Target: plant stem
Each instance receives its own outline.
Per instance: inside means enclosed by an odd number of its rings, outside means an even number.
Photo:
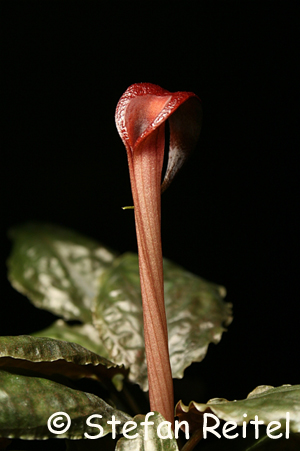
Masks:
[[[183,447],[181,450],[182,451],[190,451],[194,449],[194,448],[203,437],[203,432],[202,428],[200,428],[195,431],[191,437]]]
[[[150,406],[151,411],[156,411],[162,414],[168,422],[174,423],[174,411],[173,384],[169,357],[167,325],[164,300],[163,263],[162,255],[161,234],[161,175],[163,162],[164,144],[164,124],[146,138],[142,145],[133,152],[130,168],[131,182],[134,204],[139,257],[139,264],[143,305],[144,331],[148,373]]]

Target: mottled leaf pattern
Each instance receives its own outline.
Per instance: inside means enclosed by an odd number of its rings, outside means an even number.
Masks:
[[[0,368],[9,369],[22,369],[33,374],[36,373],[47,376],[56,375],[61,375],[73,379],[77,379],[85,377],[101,380],[106,379],[110,380],[116,374],[125,374],[124,368],[117,367],[117,365],[77,344],[45,337],[35,337],[23,335],[25,336],[15,336],[0,337]]]
[[[32,336],[41,337],[47,337],[60,340],[76,343],[103,357],[107,358],[108,354],[106,348],[104,347],[97,330],[92,324],[87,324],[71,325],[60,318],[47,328],[37,332],[33,333]]]
[[[165,299],[169,338],[170,357],[173,377],[178,378],[183,378],[184,370],[193,362],[199,362],[205,357],[209,343],[213,343],[217,344],[221,339],[222,334],[226,329],[232,320],[232,305],[223,301],[226,294],[225,288],[209,282],[185,270],[179,266],[165,259],[164,261]]]
[[[122,423],[116,427],[119,434],[122,429],[122,425],[132,418],[128,415],[115,409],[93,394],[75,390],[47,379],[14,374],[0,370],[0,398],[1,402],[0,417],[0,437],[28,439],[64,438],[79,439],[84,438],[84,431],[93,436],[99,433],[99,429],[87,426],[86,421],[91,414],[99,414],[103,418],[93,419],[93,424],[100,424],[103,428],[103,436],[111,432],[111,426],[107,424],[107,420],[111,420],[113,414]],[[48,417],[57,412],[65,412],[71,417],[71,425],[69,430],[60,435],[55,435],[49,431],[47,425]]]
[[[204,358],[209,342],[218,343],[225,328],[231,321],[231,305],[224,302],[225,289],[210,283],[184,270],[171,262],[164,260],[165,300],[168,325],[170,357],[173,377],[181,378],[185,368],[195,361],[199,361]],[[108,358],[119,364],[123,363],[130,368],[129,378],[134,382],[139,383],[143,389],[147,390],[147,377],[142,322],[142,309],[137,255],[128,253],[118,258],[112,267],[101,276],[101,286],[95,306],[94,321],[105,346],[109,353]]]
[[[44,331],[40,331],[36,335],[56,338],[78,343],[120,365],[123,364],[130,368],[130,380],[138,384],[146,391],[148,386],[143,331],[142,308],[137,254],[127,254],[115,259],[115,255],[97,243],[69,230],[50,225],[28,224],[12,230],[11,235],[14,241],[14,247],[8,263],[10,280],[14,286],[29,297],[36,306],[49,310],[65,319],[76,319],[82,321],[84,325],[70,325],[60,320]],[[165,301],[168,326],[170,357],[173,377],[182,378],[186,367],[194,361],[201,361],[205,356],[209,343],[218,343],[225,328],[232,320],[230,304],[224,302],[225,289],[210,283],[186,271],[168,260],[164,260],[164,273]]]
[[[99,288],[98,279],[104,270],[109,267],[115,256],[112,252],[93,240],[86,238],[75,232],[55,225],[30,223],[12,229],[9,234],[14,243],[12,252],[8,261],[9,279],[14,287],[29,298],[37,307],[48,310],[57,315],[69,320],[79,320],[83,322],[91,322],[91,312],[92,302]]]
[[[138,266],[138,256],[131,254],[127,254],[117,259],[111,269],[102,274],[101,281],[101,286],[95,306],[94,319],[94,323],[98,330],[100,336],[109,354],[109,359],[119,364],[123,363],[126,367],[130,367],[130,373],[129,378],[134,382],[140,384],[143,388],[147,388],[147,370],[145,356],[145,351],[143,333],[143,321]]]
[[[199,403],[192,401],[187,407],[180,401],[176,407],[176,415],[182,420],[189,421],[191,430],[201,428],[203,423],[203,415],[205,412],[212,413],[225,421],[233,421],[242,426],[243,421],[249,422],[257,415],[259,420],[263,420],[267,424],[273,421],[279,421],[285,427],[286,413],[289,412],[290,418],[290,428],[291,432],[300,433],[300,385],[290,386],[292,385],[284,385],[276,388],[269,386],[259,386],[250,393],[246,399],[235,401],[227,401],[226,399],[218,398],[212,399],[205,404]],[[247,417],[242,416],[247,413]]]

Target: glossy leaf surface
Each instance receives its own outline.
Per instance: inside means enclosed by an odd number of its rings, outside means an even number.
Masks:
[[[96,379],[100,380],[105,379],[110,379],[116,374],[122,374],[126,373],[124,369],[75,343],[71,343],[44,337],[23,336],[0,337],[0,368],[14,370],[25,370],[31,374],[36,374],[48,376],[59,375],[73,379],[79,379],[84,377]]]
[[[29,298],[37,307],[48,310],[57,315],[69,320],[79,320],[85,322],[91,322],[91,312],[92,302],[98,290],[98,278],[111,263],[115,256],[112,252],[96,242],[70,230],[55,225],[30,223],[12,229],[9,234],[14,243],[12,252],[8,261],[9,279],[14,287]]]
[[[23,292],[25,285],[28,289],[27,293],[37,306],[67,317],[65,307],[69,311],[78,308],[82,315],[79,319],[89,324],[71,326],[61,321],[56,322],[49,328],[36,334],[64,340],[80,344],[115,363],[130,366],[130,379],[147,389],[147,376],[142,321],[142,308],[137,254],[124,254],[112,263],[113,253],[108,254],[110,263],[104,263],[93,255],[100,246],[87,240],[85,251],[85,239],[70,231],[53,226],[27,225],[13,231],[15,243],[13,252],[9,260],[10,278],[15,286]],[[201,361],[205,355],[210,342],[216,343],[220,340],[222,333],[231,320],[231,305],[223,301],[225,289],[205,281],[170,262],[165,259],[164,263],[165,283],[165,300],[169,334],[169,345],[173,377],[181,378],[185,368],[195,361]],[[82,253],[91,257],[69,260],[68,270],[61,270],[57,279],[52,274],[52,253],[47,246],[55,248],[57,239],[62,249],[77,245],[77,238],[82,249]],[[93,287],[89,297],[90,307],[95,303],[93,318],[90,311],[83,306],[83,298],[89,291],[83,289],[89,286]],[[58,301],[55,297],[57,284],[64,293]],[[71,291],[69,281],[71,273],[74,277],[75,283]],[[43,237],[51,232],[51,239],[46,239],[47,247]],[[46,273],[47,277],[40,277],[39,272]],[[98,292],[97,298],[93,301],[94,292]],[[89,273],[87,268],[94,268],[94,272]],[[55,261],[59,268],[59,260],[55,257]],[[76,279],[76,274],[85,275]],[[52,283],[49,290],[48,280]],[[76,266],[72,268],[71,260]]]
[[[107,271],[102,275],[101,282],[101,288],[95,304],[94,323],[98,330],[101,338],[109,354],[109,359],[119,364],[123,363],[126,367],[130,367],[130,371],[129,378],[134,382],[140,384],[142,388],[147,389],[147,370],[145,356],[145,352],[143,330],[143,318],[137,255],[133,254],[125,254],[118,259],[109,271]]]
[[[200,361],[204,358],[209,343],[216,343],[220,340],[222,333],[231,320],[231,305],[224,302],[225,289],[205,281],[166,260],[164,262],[165,300],[168,325],[170,357],[173,377],[181,378],[185,368],[195,361]],[[113,266],[101,276],[101,288],[96,303],[94,318],[95,324],[109,354],[109,359],[119,364],[123,363],[130,368],[129,378],[140,385],[145,391],[147,387],[147,377],[142,324],[142,309],[137,255],[128,253],[123,255],[116,260]]]
[[[39,337],[47,337],[59,340],[62,340],[78,344],[95,353],[105,358],[108,358],[108,354],[106,348],[104,347],[97,330],[92,324],[85,324],[71,325],[60,318],[47,328],[37,332],[33,333],[32,336]]]
[[[168,427],[166,424],[162,425],[159,432],[161,436],[167,438],[160,438],[157,432],[157,429],[161,423],[165,422],[164,417],[158,413],[154,412],[154,415],[149,417],[149,421],[153,421],[155,424],[148,427],[148,436],[146,441],[145,434],[145,426],[140,424],[145,421],[145,415],[138,415],[133,418],[133,420],[138,426],[127,435],[139,434],[136,438],[131,439],[123,437],[117,442],[116,451],[178,451],[177,444],[172,432],[172,438],[168,438],[170,432]]]
[[[269,386],[259,386],[250,393],[246,399],[235,401],[227,401],[226,399],[218,398],[212,399],[205,404],[197,403],[193,401],[187,407],[180,401],[176,407],[176,415],[182,420],[189,421],[191,431],[202,427],[204,413],[212,413],[225,421],[233,421],[242,426],[243,421],[249,422],[257,415],[259,420],[263,420],[266,425],[272,421],[279,421],[285,427],[286,412],[290,413],[290,431],[296,433],[300,433],[300,385],[290,386],[292,385],[284,385],[276,388]],[[242,416],[246,413],[247,417]]]
[[[0,437],[28,439],[65,438],[79,439],[84,438],[84,431],[93,436],[99,432],[98,428],[87,426],[86,421],[89,416],[96,413],[103,416],[99,419],[93,419],[93,423],[103,425],[103,436],[111,432],[111,426],[107,424],[107,420],[111,420],[113,414],[122,423],[116,427],[119,433],[123,424],[132,418],[126,414],[113,408],[95,395],[75,390],[47,379],[14,374],[0,370],[0,397],[1,401],[0,418]],[[47,425],[48,417],[57,412],[65,412],[71,417],[71,425],[69,430],[57,436],[49,431]]]

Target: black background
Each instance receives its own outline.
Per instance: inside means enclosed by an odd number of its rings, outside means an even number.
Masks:
[[[2,1],[2,95],[5,157],[1,172],[4,185],[4,204],[2,208],[2,278],[0,324],[0,335],[26,334],[50,325],[54,317],[33,307],[6,282],[5,261],[11,248],[5,233],[10,226],[30,220],[50,221],[77,230],[121,252],[137,250],[132,211],[123,211],[120,207],[132,204],[126,153],[114,125],[114,111],[119,98],[129,85],[136,82],[152,82],[172,91],[193,91],[202,99],[204,115],[202,134],[196,151],[162,199],[162,234],[164,255],[198,275],[225,286],[234,309],[234,321],[217,346],[211,345],[206,358],[186,371],[188,383],[182,396],[183,382],[176,383],[176,396],[204,402],[211,397],[242,398],[258,385],[296,384],[300,382],[299,362],[299,241],[298,198],[299,110],[297,64],[300,48],[296,45],[299,19],[295,2],[238,1],[234,2],[144,2],[115,2],[109,6],[99,1]]]

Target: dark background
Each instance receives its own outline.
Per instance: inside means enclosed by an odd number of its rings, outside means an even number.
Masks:
[[[238,1],[216,2],[164,2],[162,6],[147,2],[116,2],[110,6],[100,1],[2,1],[2,98],[5,159],[1,172],[4,183],[4,203],[2,207],[2,279],[0,321],[0,335],[26,334],[50,325],[54,317],[33,307],[6,282],[5,261],[11,248],[5,232],[13,225],[30,220],[48,221],[73,228],[121,252],[137,250],[132,211],[123,211],[120,207],[132,204],[126,153],[114,125],[114,111],[119,98],[129,85],[136,82],[152,82],[172,91],[193,91],[202,99],[204,115],[202,134],[196,151],[162,199],[162,231],[164,255],[198,275],[225,286],[234,309],[234,320],[218,346],[211,345],[206,358],[186,371],[188,383],[176,383],[176,396],[204,402],[211,397],[242,398],[258,385],[296,384],[300,382],[299,359],[299,240],[298,199],[299,109],[297,68],[299,49],[296,43],[300,25],[295,2]]]

